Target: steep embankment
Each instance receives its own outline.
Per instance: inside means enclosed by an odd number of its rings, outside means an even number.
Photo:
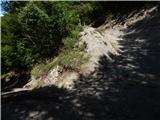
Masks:
[[[112,34],[106,35],[100,38],[101,42],[96,44],[91,44],[91,49],[88,45],[88,52],[95,57],[90,59],[92,59],[91,64],[95,64],[94,71],[89,74],[80,76],[73,90],[60,89],[55,87],[46,87],[36,90],[25,92],[19,92],[12,94],[7,94],[2,96],[2,119],[13,120],[17,120],[21,119],[26,120],[76,120],[125,120],[156,120],[160,119],[160,61],[160,26],[160,12],[155,9],[142,11],[142,14],[138,18],[134,16],[131,18],[126,20],[125,24],[118,24],[109,28],[106,24],[107,29],[104,31],[108,32],[113,30]],[[107,36],[114,35],[109,38],[118,35],[113,33],[118,30],[121,36],[117,37],[122,48],[119,56],[112,56],[106,53],[108,50],[104,41]],[[93,35],[93,28],[87,27],[85,31],[89,33],[83,35],[84,39],[82,40],[93,43],[87,36],[100,36],[99,32]],[[97,37],[94,37],[94,42],[97,42]],[[115,61],[109,62],[110,57]],[[110,51],[113,53],[118,53],[113,51],[117,49],[115,49]],[[105,48],[100,48],[99,45],[101,45]],[[99,47],[98,51],[95,46]],[[133,22],[130,21],[134,18]],[[94,53],[90,52],[94,50]]]
[[[111,57],[111,55],[119,55],[120,49],[123,46],[119,45],[119,41],[122,39],[119,37],[123,35],[123,32],[118,27],[114,28],[111,27],[106,29],[104,26],[98,27],[100,28],[95,28],[87,26],[84,26],[83,28],[83,32],[80,33],[81,38],[80,36],[79,42],[75,45],[78,47],[79,46],[86,46],[85,51],[85,55],[83,56],[89,56],[88,61],[80,66],[78,71],[74,70],[70,71],[63,70],[65,69],[64,66],[58,65],[52,69],[47,72],[46,75],[41,75],[37,80],[36,77],[33,75],[31,75],[31,81],[24,86],[24,88],[33,89],[38,87],[38,86],[42,87],[47,86],[54,85],[60,88],[63,87],[68,89],[72,89],[74,86],[74,82],[76,82],[80,75],[87,75],[95,71],[95,69],[98,65],[98,63],[100,56],[104,55],[109,59],[107,60],[111,62],[113,61]],[[71,59],[75,59],[74,57]],[[71,66],[67,66],[65,67],[69,67]]]

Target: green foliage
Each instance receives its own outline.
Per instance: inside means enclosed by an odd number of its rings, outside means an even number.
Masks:
[[[63,66],[67,66],[71,68],[73,69],[71,70],[75,70],[79,69],[80,66],[85,63],[89,60],[89,56],[85,55],[85,51],[84,51],[86,47],[86,46],[87,45],[84,44],[80,45],[80,46],[73,49],[69,49],[65,51],[61,51],[57,57],[55,59],[48,61],[47,62],[36,65],[33,68],[31,72],[31,73],[37,80],[40,76],[45,75],[50,71],[48,70],[50,70],[57,66],[58,65]]]
[[[50,54],[49,50],[49,46],[54,46],[54,40],[50,40],[53,39],[48,30],[49,20],[49,18],[47,14],[39,8],[32,2],[30,2],[24,7],[22,9],[18,15],[18,22],[19,22],[21,26],[22,34],[23,37],[20,42],[23,43],[25,48],[31,48],[32,52],[33,55],[37,53],[39,58],[41,56],[46,57],[44,56]],[[55,48],[51,49],[52,50]],[[47,53],[49,54],[46,54]]]
[[[2,8],[7,11],[2,18],[2,58],[1,56],[2,62],[2,74],[9,73],[11,71],[15,71],[15,73],[22,70],[26,69],[26,70],[33,66],[35,62],[42,61],[56,57],[64,64],[71,64],[73,61],[77,66],[80,62],[76,63],[72,58],[79,56],[80,58],[76,58],[81,60],[81,56],[75,49],[75,45],[79,38],[78,34],[82,29],[80,24],[87,24],[91,22],[91,17],[96,9],[97,5],[93,2],[62,2],[44,1],[40,1],[36,2],[30,1],[20,2],[16,1],[4,2]],[[48,69],[48,66],[45,68]],[[49,67],[50,69],[50,64]]]
[[[81,65],[88,61],[88,57],[84,55],[84,52],[78,50],[74,50],[72,51],[68,51],[61,53],[58,57],[58,63],[63,66],[64,64],[64,66],[68,66],[72,68],[73,69],[78,69],[80,66]]]
[[[12,77],[13,76],[16,74],[12,71],[10,72],[9,72],[5,74],[2,75],[1,79],[5,79],[6,82],[10,80]]]
[[[64,49],[73,49],[75,45],[77,42],[78,39],[79,41],[79,32],[83,29],[80,27],[74,27],[76,28],[72,31],[71,32],[68,37],[66,37],[63,41],[64,45]]]

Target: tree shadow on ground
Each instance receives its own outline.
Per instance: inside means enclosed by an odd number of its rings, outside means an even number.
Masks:
[[[57,119],[55,120],[64,119],[74,119],[76,113],[73,108],[71,102],[72,102],[70,97],[72,97],[70,94],[70,93],[63,89],[59,89],[53,86],[54,87],[46,87],[31,91],[29,91],[19,92],[7,95],[3,95],[2,98],[2,119],[7,120],[40,120]]]
[[[23,73],[18,73],[10,78],[9,81],[6,80],[2,78],[1,81],[1,91],[4,92],[10,91],[14,89],[15,88],[21,88],[26,84],[29,82],[30,78],[30,74],[28,71]]]
[[[52,87],[39,88],[39,89],[31,91],[18,92],[13,94],[6,95],[2,95],[2,119],[5,120],[159,120],[160,118],[160,50],[160,13],[156,12],[158,13],[153,16],[145,19],[135,24],[126,31],[126,35],[122,37],[124,40],[120,43],[124,45],[123,51],[121,56],[114,57],[115,62],[109,63],[106,56],[102,56],[99,61],[99,66],[94,73],[87,76],[80,76],[80,78],[77,82],[74,90],[68,91],[64,89],[60,89],[52,86]]]

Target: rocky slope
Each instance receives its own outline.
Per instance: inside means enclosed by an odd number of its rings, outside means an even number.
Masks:
[[[31,77],[31,81],[24,86],[24,88],[32,89],[37,88],[40,84],[41,86],[42,87],[47,86],[54,85],[60,88],[63,87],[68,89],[72,89],[74,86],[74,82],[79,78],[79,74],[87,75],[94,71],[95,69],[98,65],[98,63],[100,56],[104,55],[109,59],[107,60],[111,62],[113,61],[110,55],[119,55],[120,49],[123,46],[119,45],[119,41],[122,39],[119,37],[123,35],[123,32],[119,30],[121,29],[119,28],[112,28],[112,27],[105,29],[104,26],[98,27],[100,28],[95,28],[87,26],[83,26],[84,31],[80,33],[80,38],[79,43],[76,44],[79,45],[85,44],[86,46],[86,56],[89,56],[89,61],[85,64],[83,64],[80,68],[79,73],[77,73],[76,71],[72,72],[69,72],[63,71],[64,68],[62,66],[58,66],[53,69],[50,70],[47,75],[43,75],[39,78],[37,80],[33,74]],[[67,76],[64,75],[68,74],[67,75]]]

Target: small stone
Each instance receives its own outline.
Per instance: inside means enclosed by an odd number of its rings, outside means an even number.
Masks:
[[[147,84],[147,82],[145,81],[140,82],[143,84]]]
[[[34,116],[38,115],[38,112],[36,111],[34,111],[30,113],[29,114],[30,117],[34,117]]]
[[[77,103],[79,104],[75,104],[76,107],[81,107],[81,104]]]
[[[86,113],[86,116],[89,117],[93,117],[95,115],[92,113]]]

